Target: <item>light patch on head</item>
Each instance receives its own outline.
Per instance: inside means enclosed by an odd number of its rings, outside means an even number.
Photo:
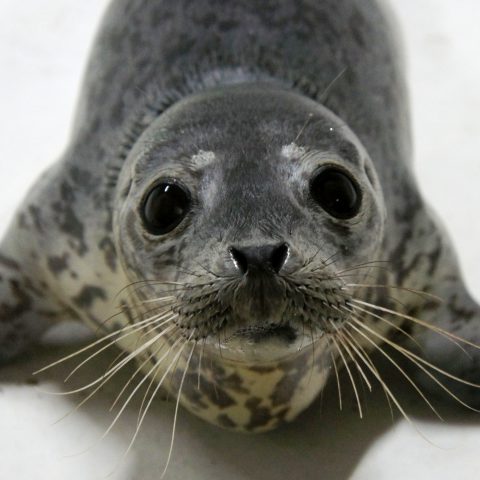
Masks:
[[[208,166],[210,164],[215,161],[215,156],[214,152],[210,151],[199,150],[198,153],[193,156],[191,160],[196,166],[201,168],[204,167]]]
[[[306,149],[303,147],[298,146],[296,143],[292,142],[292,143],[283,146],[281,152],[284,157],[290,160],[294,159],[298,159],[304,155],[305,155]]]

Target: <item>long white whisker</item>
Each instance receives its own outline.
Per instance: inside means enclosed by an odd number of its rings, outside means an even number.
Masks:
[[[480,384],[473,383],[458,377],[436,366],[419,356],[415,354],[409,350],[402,347],[391,341],[387,338],[357,320],[356,319],[356,323],[360,324],[364,329],[366,329],[374,335],[390,345],[397,350],[404,353],[420,362],[430,368],[445,376],[458,382],[467,385],[477,388],[480,388]]]
[[[150,398],[149,402],[146,406],[143,414],[140,421],[137,425],[136,430],[131,440],[129,445],[122,458],[126,457],[131,449],[137,437],[146,415],[152,403],[163,383],[168,374],[176,361],[180,356],[188,342],[189,341],[185,341],[164,373]],[[166,354],[168,355],[174,347],[178,341],[182,339],[181,336],[171,347]],[[141,383],[143,383],[153,370],[153,368],[148,374],[142,381]]]
[[[337,333],[342,339],[347,344],[344,344],[345,349],[346,349],[349,356],[351,358],[360,374],[365,382],[370,392],[372,392],[372,388],[371,384],[363,370],[358,363],[356,359],[350,350],[351,349],[347,346],[349,345],[356,354],[356,350],[351,344],[347,337],[343,335],[343,332],[339,331]]]
[[[164,330],[148,341],[131,353],[114,367],[106,372],[101,376],[92,382],[84,386],[77,389],[71,390],[67,392],[51,392],[52,395],[69,395],[80,392],[84,391],[101,382],[105,380],[107,381],[124,366],[130,361],[134,358],[140,353],[156,342],[157,340],[170,331],[170,329]],[[171,328],[175,328],[173,325]]]
[[[480,385],[474,384],[454,376],[419,357],[408,350],[403,348],[374,331],[354,318],[352,320],[360,326],[379,338],[381,338],[384,342],[388,344],[398,351],[423,371],[443,389],[462,405],[471,410],[478,412],[480,412],[480,410],[474,408],[464,402],[439,380],[433,375],[427,369],[423,367],[422,363],[432,369],[458,382],[463,383],[480,389]]]
[[[185,369],[182,376],[177,397],[175,409],[173,425],[172,430],[171,441],[168,455],[165,467],[162,474],[160,478],[164,477],[168,468],[171,458],[173,450],[174,441],[176,428],[176,424],[177,420],[181,394],[186,375],[190,364],[191,360],[196,344],[196,342],[194,342],[187,361]],[[189,342],[193,336],[195,329],[194,329],[191,334],[187,342]]]
[[[64,382],[67,382],[80,368],[102,352],[109,348],[115,344],[120,340],[149,326],[153,324],[158,328],[171,321],[170,318],[157,325],[156,323],[162,318],[157,318],[159,319],[154,320],[150,323],[143,325],[138,329],[133,330],[127,334],[123,335],[111,342],[104,346],[88,357],[76,366],[68,375],[64,380]]]
[[[114,401],[110,407],[109,411],[113,410],[125,391],[134,379],[147,363],[149,362],[164,348],[165,344],[162,344],[153,352],[149,355],[147,357],[138,367],[126,383],[118,394]]]
[[[151,317],[140,322],[138,322],[133,325],[129,325],[117,331],[115,331],[101,338],[78,350],[38,370],[32,373],[35,375],[47,370],[76,356],[90,349],[116,335],[119,335],[128,330],[135,329],[151,321],[155,317]]]
[[[435,331],[440,334],[444,336],[449,337],[463,343],[480,350],[480,345],[475,344],[448,331],[424,321],[414,317],[383,307],[366,302],[356,299],[352,299],[351,301],[371,308],[373,309],[382,311],[414,322],[425,327]]]
[[[347,362],[340,347],[338,342],[337,341],[334,336],[330,336],[335,345],[342,359],[344,365],[346,369],[352,385],[357,402],[358,409],[360,418],[363,418],[363,414],[361,405],[358,393],[354,379]]]
[[[428,324],[423,326],[429,329],[440,335],[457,346],[468,358],[472,359],[472,357],[458,341],[451,337],[444,334],[436,329],[433,325]],[[358,305],[354,305],[347,301],[347,305],[356,310],[361,311],[371,316],[379,319],[393,326],[396,324],[384,318],[367,309],[362,308]],[[401,329],[419,348],[420,350],[424,350],[422,346],[410,335],[402,329]]]
[[[428,399],[423,392],[398,363],[389,355],[383,349],[367,336],[363,332],[359,331],[355,328],[356,331],[364,338],[390,362],[402,375],[414,388],[417,392],[439,419],[443,421],[442,417]]]
[[[415,338],[402,328],[391,321],[381,316],[360,307],[356,305],[353,305],[347,301],[347,305],[351,307],[353,310],[346,309],[349,313],[354,314],[354,311],[361,311],[375,318],[376,318],[389,325],[396,330],[402,333],[414,343],[417,345],[420,350],[424,350],[420,344]],[[459,344],[458,347],[462,348]]]
[[[423,297],[429,298],[439,303],[444,303],[444,299],[428,292],[423,291],[401,286],[386,284],[371,284],[353,283],[345,284],[345,287],[357,287],[366,288],[389,289],[393,289],[405,291]]]
[[[338,370],[334,356],[332,351],[330,348],[330,354],[334,368],[337,384],[338,393],[339,405],[339,410],[342,411],[342,400],[341,385],[340,383]],[[331,344],[330,343],[327,335],[327,340],[329,344]]]
[[[162,361],[169,355],[171,351],[183,337],[179,337],[172,345],[165,354],[162,355],[144,377],[136,386],[122,406],[116,416],[102,436],[101,439],[105,438],[109,433],[112,429],[136,393],[150,376],[154,370],[158,368]],[[132,441],[124,456],[127,454],[134,442]],[[138,434],[138,428],[136,432]],[[136,438],[136,434],[134,438]]]
[[[395,396],[386,384],[377,369],[370,365],[363,355],[364,354],[359,353],[359,357],[370,371],[377,379],[386,393],[390,398],[393,402],[404,418],[424,439],[430,443],[428,439],[417,427],[407,414]]]
[[[373,369],[380,375],[372,360],[369,355],[356,339],[354,337],[351,332],[350,333],[347,329],[343,329],[342,333],[350,338],[350,341],[354,344],[363,355],[363,356],[368,362],[370,366],[370,370]],[[394,418],[393,411],[390,398],[387,391],[385,389],[381,383],[381,385],[384,393],[390,410],[392,420],[393,422]]]

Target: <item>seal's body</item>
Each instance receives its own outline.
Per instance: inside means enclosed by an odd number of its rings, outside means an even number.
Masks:
[[[0,359],[7,362],[31,344],[54,321],[72,317],[89,323],[130,353],[106,374],[107,379],[130,360],[137,359],[146,379],[158,385],[173,371],[168,387],[189,410],[220,426],[251,431],[266,430],[295,417],[322,389],[333,367],[352,363],[384,384],[368,355],[382,340],[413,362],[417,355],[388,337],[404,325],[403,337],[421,344],[430,362],[468,380],[462,393],[472,404],[480,399],[470,381],[478,374],[479,353],[472,348],[472,358],[465,357],[443,330],[477,344],[480,339],[478,308],[465,290],[447,237],[429,213],[412,177],[410,132],[403,74],[391,24],[374,0],[187,1],[119,0],[112,2],[97,39],[87,73],[69,148],[29,193],[0,248]]]

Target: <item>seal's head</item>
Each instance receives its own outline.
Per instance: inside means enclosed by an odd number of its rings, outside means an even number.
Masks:
[[[172,389],[182,386],[181,402],[200,416],[223,426],[260,431],[292,418],[312,401],[324,384],[329,370],[330,346],[335,334],[349,319],[349,276],[356,267],[377,258],[383,237],[384,211],[380,187],[371,161],[356,135],[328,109],[298,94],[270,86],[244,85],[218,88],[187,97],[163,113],[146,129],[131,150],[118,181],[114,225],[117,245],[127,277],[138,286],[131,309],[142,313],[141,319],[154,318],[147,334],[161,352],[152,354],[158,361],[169,352],[173,360],[165,363],[165,369],[177,367]]]

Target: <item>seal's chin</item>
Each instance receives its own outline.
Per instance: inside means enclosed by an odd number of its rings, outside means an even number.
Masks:
[[[256,364],[274,362],[295,354],[311,346],[314,341],[312,335],[308,335],[291,325],[285,324],[284,325],[252,326],[239,328],[232,330],[227,334],[207,342],[217,350],[217,354],[222,356],[222,358],[238,362],[250,364]]]

